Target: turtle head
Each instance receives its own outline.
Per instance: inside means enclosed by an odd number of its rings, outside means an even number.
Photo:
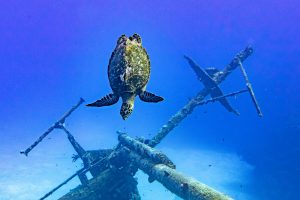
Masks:
[[[133,110],[134,106],[134,105],[135,104],[131,103],[124,102],[122,105],[120,112],[121,116],[122,116],[123,120],[125,120],[129,117]]]
[[[121,117],[122,115],[123,120],[125,120],[129,117],[133,110],[134,106],[134,101],[135,95],[133,94],[128,94],[130,95],[125,95],[122,97],[123,101],[120,112]]]

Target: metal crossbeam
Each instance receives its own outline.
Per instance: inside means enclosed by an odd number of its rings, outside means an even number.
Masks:
[[[181,109],[174,115],[170,118],[168,122],[164,125],[162,127],[159,131],[149,142],[149,146],[153,147],[160,143],[164,137],[165,138],[183,119],[184,119],[190,114],[191,114],[196,107],[199,106],[199,102],[202,102],[205,98],[206,96],[210,94],[210,89],[204,88]],[[238,67],[240,62],[242,62],[246,59],[252,54],[253,50],[251,47],[246,47],[244,50],[237,54],[231,62],[225,68],[222,72],[223,73],[219,73],[214,77],[214,81],[218,84],[225,80],[227,76],[231,74],[232,71]]]
[[[202,105],[210,103],[212,103],[221,99],[229,97],[235,96],[242,93],[248,92],[248,89],[245,89],[235,92],[230,93],[222,96],[209,99],[206,100],[198,103],[198,105]]]
[[[19,153],[26,155],[24,156],[28,156],[29,152],[34,148],[49,134],[55,129],[58,128],[59,130],[64,123],[67,117],[68,117],[82,104],[85,100],[82,98],[80,98],[79,102],[69,110],[57,121],[50,127],[49,127],[47,131],[42,134],[33,144],[24,151],[22,151]]]

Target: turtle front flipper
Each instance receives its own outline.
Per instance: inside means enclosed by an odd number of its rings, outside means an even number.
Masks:
[[[87,106],[96,107],[109,106],[114,104],[118,102],[119,98],[119,96],[114,94],[109,94],[105,96],[99,100],[96,101],[96,102],[89,104],[85,105]]]
[[[165,99],[161,98],[163,97],[157,96],[156,95],[146,91],[143,91],[143,92],[139,94],[140,99],[145,102],[151,102],[156,103],[161,101]]]

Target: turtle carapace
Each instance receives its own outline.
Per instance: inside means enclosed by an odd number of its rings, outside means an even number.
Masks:
[[[86,105],[96,107],[109,106],[114,104],[118,102],[118,101],[121,96],[123,103],[120,112],[121,115],[124,120],[129,117],[133,110],[135,97],[138,95],[141,100],[145,102],[159,102],[164,99],[161,97],[146,91],[146,86],[148,82],[150,75],[150,61],[148,55],[146,51],[143,47],[141,37],[137,34],[133,34],[132,36],[128,37],[124,35],[120,36],[117,42],[116,48],[114,50],[110,58],[108,68],[108,76],[110,85],[112,89],[113,93],[109,94],[93,103]]]

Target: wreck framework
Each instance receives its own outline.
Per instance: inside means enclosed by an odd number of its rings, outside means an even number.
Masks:
[[[211,77],[207,77],[214,81],[212,87],[205,87],[163,125],[156,135],[152,139],[132,138],[126,133],[118,132],[118,145],[112,149],[104,149],[87,151],[77,142],[73,136],[64,125],[65,120],[85,101],[82,99],[57,121],[28,148],[20,153],[27,156],[47,135],[55,129],[61,129],[66,133],[67,137],[77,154],[72,160],[80,158],[83,163],[83,168],[79,170],[49,192],[39,199],[42,200],[48,197],[61,187],[69,182],[73,178],[78,177],[81,183],[79,186],[60,198],[59,200],[134,200],[141,200],[137,187],[138,181],[133,177],[139,169],[149,175],[149,182],[157,181],[170,191],[180,197],[187,200],[229,200],[233,198],[217,191],[193,178],[177,172],[175,164],[162,152],[154,148],[184,119],[198,106],[217,101],[224,101],[225,98],[248,92],[250,95],[259,116],[263,116],[256,99],[251,85],[242,63],[245,60],[252,54],[253,49],[247,46],[244,50],[237,54],[231,62],[226,66],[224,70],[216,73]],[[234,71],[239,66],[246,81],[246,88],[239,91],[223,95],[213,97],[207,100],[204,99],[209,94]],[[200,68],[194,61],[187,57],[190,64],[193,70],[199,70]],[[87,172],[91,172],[92,178],[88,179],[86,175]],[[203,79],[196,73],[198,79]]]

